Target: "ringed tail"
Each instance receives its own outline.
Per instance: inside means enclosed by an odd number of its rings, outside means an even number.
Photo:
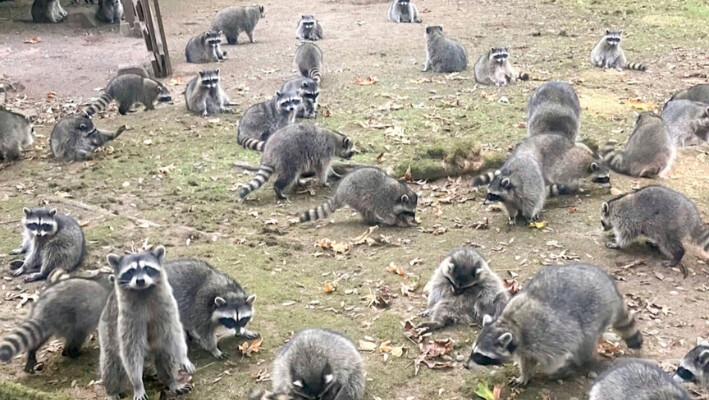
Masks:
[[[237,143],[245,148],[257,151],[262,153],[266,142],[256,139],[250,138],[243,136],[240,131],[237,138]]]
[[[613,325],[613,329],[617,331],[626,343],[629,348],[638,349],[642,347],[643,339],[641,332],[637,329],[634,315],[630,313],[625,303],[622,304],[622,309]]]
[[[274,170],[271,166],[261,165],[260,170],[256,174],[254,178],[249,182],[248,186],[241,189],[239,193],[240,200],[244,198],[250,193],[254,191],[263,185],[263,183],[267,181],[274,171]]]
[[[48,287],[62,281],[69,279],[71,277],[67,271],[62,268],[57,267],[49,274],[46,280]]]
[[[547,187],[547,191],[548,197],[555,197],[563,195],[570,195],[574,194],[576,190],[573,186],[569,185],[559,184],[552,184]]]
[[[313,79],[317,82],[320,83],[321,79],[320,67],[314,67],[308,70],[308,77],[312,78]]]
[[[704,252],[709,252],[709,228],[700,221],[699,221],[693,230],[691,235],[693,240]]]
[[[628,167],[626,166],[624,153],[615,149],[615,145],[611,144],[607,144],[603,146],[600,152],[602,158],[605,164],[609,166],[610,168],[616,172],[628,175],[630,172]]]
[[[647,70],[647,66],[644,65],[640,63],[627,63],[624,68],[627,69],[632,70],[643,71],[643,72]]]
[[[329,198],[325,203],[319,206],[304,212],[300,215],[300,223],[303,223],[323,219],[327,217],[333,213],[337,209],[341,206],[341,202],[340,198],[337,193],[333,197]]]
[[[530,78],[529,74],[526,72],[520,72],[516,78],[517,80],[528,81]]]
[[[50,335],[44,329],[39,322],[29,319],[20,324],[17,328],[0,340],[0,361],[7,362],[17,355],[23,353],[29,349],[34,349],[48,339]]]
[[[489,184],[494,178],[494,177],[500,173],[500,171],[498,170],[493,172],[492,171],[478,176],[473,179],[473,186],[480,186]]]
[[[89,117],[93,115],[106,109],[113,99],[111,95],[107,93],[103,93],[95,102],[91,104],[84,110],[84,114]]]

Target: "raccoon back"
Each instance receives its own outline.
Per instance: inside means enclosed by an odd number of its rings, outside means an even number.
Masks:
[[[570,140],[577,141],[580,124],[580,116],[581,112],[579,99],[575,91],[572,86],[566,83],[553,81],[544,84],[538,88],[531,97],[528,109],[528,136],[531,136],[544,133],[558,133],[565,136]]]
[[[14,154],[17,150],[21,150],[34,142],[32,125],[25,116],[11,111],[0,109],[0,158],[9,155],[13,158],[17,158],[21,154]]]
[[[435,72],[444,73],[460,72],[467,68],[467,53],[462,44],[455,40],[440,35],[433,38],[428,38],[427,45],[428,56],[431,62],[431,66]]]
[[[261,12],[258,6],[231,6],[223,9],[217,13],[213,25],[214,28],[228,31],[250,31],[254,29],[261,17]]]
[[[686,89],[684,89],[672,96],[671,100],[678,100],[682,99],[705,103],[709,104],[709,84],[705,83],[706,84],[699,84]]]
[[[676,145],[681,146],[698,145],[706,138],[696,136],[697,131],[695,124],[703,118],[709,120],[709,104],[687,100],[672,100],[667,103],[662,110],[661,117],[663,121],[667,124],[670,134]]]
[[[589,400],[691,400],[687,392],[666,373],[656,365],[644,360],[631,359],[621,361],[598,377],[589,393]]]

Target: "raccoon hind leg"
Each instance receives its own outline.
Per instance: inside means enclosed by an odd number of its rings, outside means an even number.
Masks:
[[[278,198],[282,200],[288,200],[288,194],[299,178],[299,174],[294,170],[290,169],[282,172],[274,183],[274,189]]]
[[[63,351],[62,352],[62,356],[67,357],[74,359],[78,358],[80,354],[82,345],[85,341],[87,333],[83,331],[78,332],[74,332],[68,337],[66,339]]]
[[[154,362],[157,375],[159,380],[166,384],[172,392],[179,395],[189,393],[192,389],[192,383],[179,383],[179,366],[178,362],[167,349],[159,349],[154,355]]]
[[[670,258],[670,260],[663,263],[666,267],[671,268],[676,267],[681,261],[685,253],[684,247],[681,241],[675,238],[667,238],[663,241],[659,242],[659,247],[661,252],[666,256]]]
[[[224,34],[227,40],[227,43],[231,45],[236,45],[238,42],[238,31],[226,31],[225,29]]]

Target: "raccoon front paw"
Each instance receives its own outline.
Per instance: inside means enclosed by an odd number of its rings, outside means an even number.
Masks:
[[[26,272],[26,268],[23,263],[22,265],[13,271],[12,275],[15,277],[19,276],[25,273]]]
[[[227,354],[223,352],[218,349],[214,349],[216,350],[211,351],[212,356],[217,359],[222,360],[228,358],[228,354]]]
[[[509,384],[514,387],[522,387],[526,386],[528,382],[528,378],[525,378],[521,376],[516,378],[511,379]]]
[[[609,249],[620,249],[620,247],[617,242],[613,241],[612,242],[608,242],[606,243],[606,247]]]
[[[206,118],[207,116],[208,118],[209,114],[206,110],[202,112],[202,117]]]
[[[147,395],[144,390],[141,392],[134,393],[133,398],[133,400],[149,400],[148,396]]]
[[[46,279],[46,276],[40,272],[36,272],[29,275],[25,278],[25,282],[28,283]]]
[[[182,364],[182,369],[189,374],[193,374],[195,371],[195,367],[193,363],[189,360],[185,360]]]
[[[428,322],[424,322],[416,326],[415,330],[419,335],[423,335],[442,328],[442,325],[439,323],[434,321],[430,321]]]
[[[190,383],[186,383],[175,387],[176,388],[172,389],[173,393],[177,394],[178,395],[183,395],[188,393],[192,391],[193,387],[194,386]]]

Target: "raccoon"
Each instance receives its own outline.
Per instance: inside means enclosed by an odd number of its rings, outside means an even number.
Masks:
[[[416,328],[423,333],[443,328],[448,325],[455,324],[482,325],[483,316],[488,315],[495,317],[500,314],[510,297],[508,292],[499,276],[492,271],[482,256],[473,247],[463,247],[453,251],[443,260],[426,286],[428,293],[428,306],[424,314],[430,317],[430,321],[421,324]]]
[[[514,70],[509,60],[509,50],[505,47],[494,47],[489,51],[480,57],[477,61],[474,67],[474,74],[476,82],[486,85],[504,86],[517,80],[521,80],[525,81],[529,79],[529,74],[524,72],[519,73]]]
[[[670,135],[673,139],[676,146],[680,147],[698,145],[707,141],[709,134],[709,104],[697,102],[689,100],[674,100],[667,103],[664,107],[661,114],[661,118],[667,125]]]
[[[233,336],[238,336],[248,339],[255,339],[259,335],[246,329],[246,325],[251,321],[255,312],[253,306],[256,295],[248,295],[240,285],[231,277],[217,270],[204,261],[193,259],[178,259],[163,262],[163,266],[179,308],[180,319],[188,335],[199,343],[201,347],[208,351],[216,358],[225,357],[217,345],[217,334],[221,330],[226,330]]]
[[[550,133],[562,135],[573,142],[577,141],[579,135],[581,110],[578,96],[572,86],[564,82],[552,81],[544,84],[536,89],[530,100],[528,108],[528,119],[527,126],[528,136]]]
[[[301,102],[297,110],[296,117],[299,118],[316,118],[318,109],[319,86],[317,82],[313,79],[305,77],[298,77],[289,80],[284,83],[280,90],[282,93],[286,92],[295,91],[301,98]]]
[[[605,163],[613,170],[624,175],[649,178],[666,177],[670,170],[676,155],[676,147],[674,141],[671,137],[667,125],[660,117],[650,112],[643,112],[638,116],[635,128],[628,140],[623,151],[617,151],[614,144],[606,144],[600,151]]]
[[[302,40],[315,41],[323,39],[323,30],[322,26],[319,21],[315,19],[313,15],[301,15],[301,19],[298,24],[296,32],[296,38]]]
[[[303,77],[314,79],[319,84],[322,78],[322,71],[323,55],[321,50],[315,43],[309,42],[303,42],[298,48],[295,54],[294,60],[294,64]]]
[[[14,161],[20,158],[23,151],[30,148],[34,144],[35,134],[33,126],[28,117],[8,110],[0,109],[0,159],[5,162]]]
[[[579,187],[579,180],[586,178],[590,176],[592,182],[597,183],[604,187],[610,186],[610,170],[599,155],[592,151],[589,147],[582,143],[575,143],[573,146],[554,162],[544,165],[544,172],[548,182],[554,184],[575,188]]]
[[[589,400],[687,400],[691,399],[685,390],[658,366],[645,360],[631,359],[619,363],[599,376],[589,392]]]
[[[61,119],[53,129],[50,138],[50,144],[54,157],[72,161],[80,161],[91,157],[92,153],[107,142],[116,139],[120,134],[126,130],[126,125],[119,127],[115,133],[99,130],[94,126],[93,122],[88,116],[80,115],[71,115]]]
[[[666,187],[655,185],[649,185],[635,192],[616,197],[602,204],[601,223],[605,231],[613,231],[615,239],[605,245],[611,249],[619,249],[627,247],[639,236],[644,236],[666,256],[672,260],[663,264],[668,267],[676,267],[681,261],[685,252],[684,243],[695,243],[706,255],[709,250],[709,229],[705,225],[695,204],[682,194]]]
[[[161,102],[166,102],[171,100],[171,96],[168,89],[161,83],[155,80],[132,74],[126,74],[114,77],[108,84],[102,96],[83,111],[85,115],[90,116],[105,110],[112,100],[117,100],[119,107],[119,113],[124,116],[131,108],[134,103],[142,103],[145,107],[145,111],[154,110],[154,102],[157,100]]]
[[[704,341],[690,351],[682,360],[676,372],[673,377],[674,381],[679,382],[684,382],[693,383],[702,387],[705,387],[709,385],[709,342]]]
[[[69,216],[57,213],[56,209],[37,208],[33,209],[23,208],[24,215],[22,221],[23,230],[22,235],[22,243],[20,247],[13,250],[11,254],[25,254],[24,262],[12,262],[13,276],[19,276],[28,272],[25,282],[31,282],[45,279],[54,269],[58,267],[70,272],[82,264],[86,253],[84,233],[78,223]]]
[[[277,178],[273,188],[278,199],[287,199],[287,195],[302,173],[314,171],[323,184],[328,187],[327,179],[331,169],[331,163],[334,156],[348,159],[353,156],[352,143],[350,139],[341,133],[317,126],[304,124],[291,124],[275,132],[264,146],[260,169],[248,185],[240,190],[239,196],[242,200],[250,193],[260,187],[271,175],[276,174]]]
[[[158,378],[166,384],[173,393],[184,394],[192,390],[192,383],[180,383],[178,373],[181,368],[189,374],[193,373],[195,368],[188,358],[183,326],[180,322],[178,306],[163,268],[165,247],[159,246],[152,250],[136,254],[121,256],[110,254],[107,259],[115,274],[114,290],[109,297],[99,322],[100,366],[103,384],[109,397],[118,398],[127,379],[133,387],[133,400],[148,400],[143,383],[144,360],[149,356],[154,362]]]
[[[34,0],[31,8],[32,20],[36,23],[59,23],[64,21],[68,14],[62,7],[59,0]]]
[[[96,329],[101,313],[112,288],[112,284],[109,280],[109,274],[99,272],[92,279],[86,278],[62,277],[59,281],[51,283],[40,295],[38,300],[34,303],[27,319],[23,322],[11,333],[0,340],[0,361],[8,362],[16,355],[27,350],[27,359],[24,370],[28,373],[33,373],[37,363],[36,356],[37,351],[53,336],[64,338],[65,344],[61,355],[76,358],[80,355],[80,350],[88,335]],[[61,269],[55,269],[51,275],[55,275]]]
[[[467,67],[467,53],[464,47],[458,41],[448,38],[444,35],[442,26],[426,26],[425,37],[427,41],[426,50],[426,61],[422,73],[431,70],[437,73],[448,73],[464,71]]]
[[[403,181],[398,181],[386,174],[378,168],[367,167],[354,170],[344,177],[338,186],[334,196],[329,199],[322,205],[304,212],[300,216],[301,223],[323,219],[345,204],[358,211],[366,223],[370,225],[380,224],[393,226],[408,227],[415,225],[416,208],[418,197]]]
[[[247,109],[239,123],[237,130],[237,143],[243,147],[261,152],[268,138],[276,131],[294,122],[299,107],[301,103],[301,98],[296,91],[283,92],[278,91],[270,100],[256,104]]]
[[[327,330],[315,328],[311,328],[296,333],[280,352],[274,362],[272,373],[273,392],[287,394],[297,399],[344,400],[360,400],[364,398],[365,388],[365,369],[363,359],[352,342],[341,334]]]
[[[185,92],[184,91],[187,109],[192,112],[199,113],[204,117],[219,113],[230,113],[233,111],[226,107],[238,105],[236,103],[232,103],[220,83],[220,69],[214,70],[200,70],[197,76],[188,82]]]
[[[245,32],[251,43],[254,43],[253,33],[257,24],[261,18],[265,18],[265,10],[263,5],[252,5],[250,6],[231,6],[223,9],[217,14],[213,23],[213,29],[223,31],[229,45],[237,45],[238,36],[241,32]]]
[[[119,24],[124,12],[124,9],[121,0],[99,0],[96,15],[97,20],[102,22],[115,24]]]
[[[186,61],[189,63],[204,63],[224,61],[227,53],[221,49],[220,42],[221,44],[222,31],[214,30],[210,29],[190,39],[185,50]]]
[[[409,0],[390,0],[388,8],[388,20],[392,22],[403,23],[421,23],[416,5]]]
[[[592,51],[591,56],[591,62],[594,66],[602,68],[614,68],[619,70],[626,69],[642,71],[646,71],[648,67],[639,63],[628,63],[624,52],[620,45],[622,31],[616,31],[606,30],[604,36],[596,45]]]
[[[513,384],[526,385],[532,376],[535,365],[539,366],[543,373],[554,378],[564,377],[592,366],[597,356],[597,342],[608,325],[612,325],[630,348],[641,348],[643,341],[641,333],[635,326],[635,322],[615,284],[614,279],[597,266],[579,263],[546,267],[525,284],[523,290],[510,300],[497,318],[484,317],[482,329],[476,339],[467,367],[471,368],[475,365],[501,365],[515,359],[520,369],[520,377],[513,380]]]
[[[670,101],[675,100],[688,100],[705,103],[709,104],[709,82],[704,84],[699,84],[686,89],[680,91],[673,95]]]

